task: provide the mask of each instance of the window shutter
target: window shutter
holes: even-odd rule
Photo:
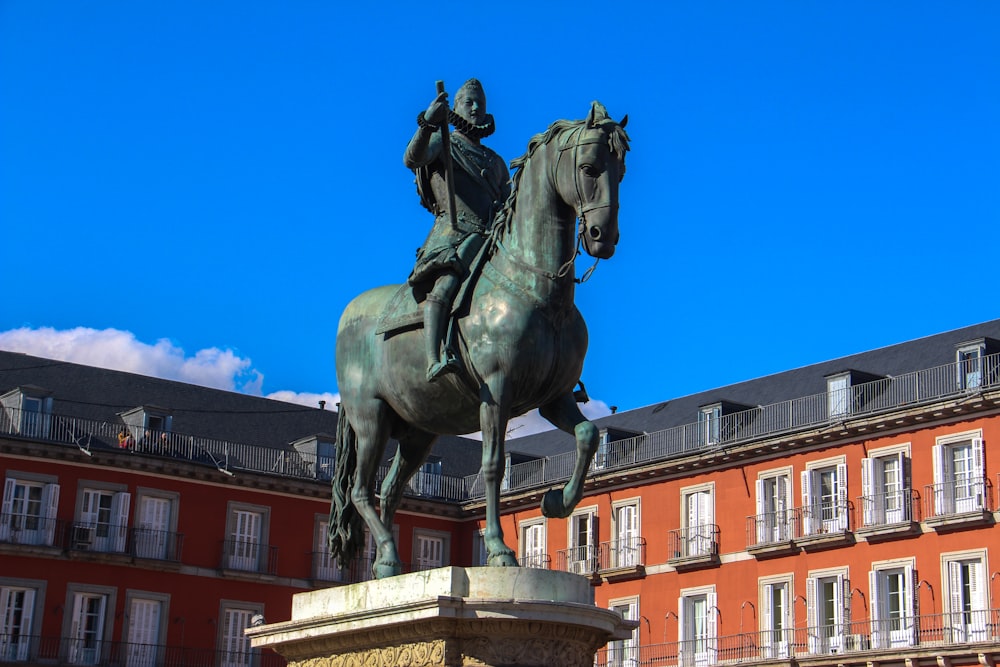
[[[846,634],[853,631],[851,624],[852,617],[851,614],[851,582],[847,577],[841,576],[839,591],[840,591],[841,603],[840,607],[843,611],[840,621],[844,624],[844,633]]]
[[[806,580],[806,620],[808,643],[808,648],[810,652],[817,653],[818,646],[817,637],[818,637],[816,628],[818,624],[817,617],[817,605],[818,583],[816,578],[809,576]]]
[[[960,630],[961,624],[961,617],[963,597],[961,572],[963,564],[959,561],[948,561],[949,607],[950,616],[947,625],[950,625],[954,631]]]
[[[12,520],[11,514],[14,490],[16,480],[8,477],[5,481],[3,494],[2,505],[0,505],[0,541],[5,541],[9,539]]]
[[[49,546],[53,545],[55,533],[56,521],[60,491],[60,486],[57,484],[46,484],[43,490],[43,494],[42,501],[45,513],[44,530],[44,544]]]
[[[703,505],[703,512],[702,510],[703,522],[706,524],[714,524],[714,495],[711,491],[706,491],[701,494]]]
[[[716,657],[718,616],[719,612],[717,605],[717,595],[714,590],[706,595],[707,605],[707,617],[706,621],[707,635],[707,643],[709,655],[709,664],[716,664]]]
[[[874,474],[874,459],[870,458],[863,458],[861,462],[861,470],[862,492],[863,526],[869,526],[876,525],[875,512],[877,500],[876,495],[877,495],[872,482]]]
[[[818,518],[817,514],[818,510],[815,506],[812,488],[813,486],[813,471],[807,470],[801,472],[802,504],[802,529],[804,535],[812,535],[815,531],[815,523]]]
[[[946,480],[944,468],[944,448],[940,445],[933,445],[932,449],[933,473],[934,486],[933,501],[934,511],[935,515],[940,515],[945,513],[945,499],[947,495],[944,488],[944,484]]]
[[[689,632],[687,627],[686,598],[682,596],[678,598],[677,606],[678,622],[678,650],[679,654],[683,653],[686,641],[689,639]],[[682,660],[680,664],[685,664]]]
[[[130,494],[125,492],[115,493],[112,499],[111,518],[111,522],[114,527],[114,543],[113,550],[122,553],[125,549],[127,534],[128,515],[130,504]]]
[[[755,483],[756,493],[756,514],[754,518],[756,541],[758,545],[767,541],[766,535],[768,522],[765,516],[766,512],[766,508],[764,492],[764,481],[758,478]]]
[[[837,465],[836,471],[837,491],[837,506],[836,510],[837,522],[837,526],[839,530],[846,531],[848,527],[848,514],[847,510],[848,504],[848,488],[847,465],[842,463]]]
[[[983,480],[985,476],[985,472],[983,463],[984,459],[984,441],[980,438],[973,438],[971,444],[974,470],[973,468],[972,474],[975,481],[979,482]]]
[[[885,639],[880,632],[882,616],[881,603],[881,598],[879,588],[879,572],[872,570],[868,572],[869,580],[869,589],[870,593],[869,608],[869,616],[871,620],[871,628],[872,648],[883,648]]]
[[[773,630],[775,627],[772,602],[775,589],[775,584],[767,584],[763,586],[761,602],[761,630]]]
[[[912,496],[909,492],[910,487],[909,472],[909,463],[907,455],[903,450],[896,453],[899,476],[899,500],[898,505],[902,514],[901,519],[907,521],[911,520],[912,514],[912,507],[911,509]]]

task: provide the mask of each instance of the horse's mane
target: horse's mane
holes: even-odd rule
[[[513,172],[510,193],[506,201],[496,216],[492,232],[495,238],[502,238],[507,231],[515,209],[520,180],[525,165],[539,147],[547,144],[565,133],[584,128],[588,120],[556,120],[543,132],[535,135],[530,139],[525,153],[510,162],[510,168]],[[626,153],[629,149],[629,137],[623,126],[609,116],[605,107],[600,102],[594,101],[592,105],[594,127],[609,128],[609,147],[616,157],[623,160]]]

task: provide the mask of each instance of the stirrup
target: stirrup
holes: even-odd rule
[[[439,360],[427,368],[427,378],[428,382],[433,382],[445,375],[458,372],[459,368],[457,361],[453,358],[447,358],[444,360]]]

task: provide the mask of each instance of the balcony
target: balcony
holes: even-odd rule
[[[557,567],[558,571],[564,571],[589,577],[594,575],[599,569],[598,549],[593,545],[583,545],[557,551]]]
[[[66,529],[66,521],[45,518],[33,515],[4,513],[0,515],[0,543],[18,545],[29,547],[48,547],[63,548]]]
[[[797,508],[793,511],[797,516],[795,524],[800,530],[794,538],[795,544],[806,550],[824,549],[853,543],[854,539],[851,529],[851,506],[846,502],[841,503],[818,503],[804,507]]]
[[[247,540],[227,540],[222,542],[221,550],[220,569],[235,572],[244,572],[272,576],[276,574],[277,555],[278,547]]]
[[[82,640],[65,637],[20,636],[0,635],[0,664],[7,665],[41,664],[54,666],[85,665],[110,665],[120,667],[285,667],[287,661],[275,652],[252,650],[248,652],[192,648],[173,645],[160,645],[105,641]]]
[[[750,554],[760,557],[764,557],[782,555],[796,551],[797,547],[793,541],[799,516],[796,512],[789,510],[770,512],[747,517],[746,525],[747,533],[747,549]]]
[[[599,650],[595,663],[598,667],[704,667],[774,661],[784,664],[834,665],[876,663],[890,655],[893,663],[920,665],[920,659],[930,655],[932,664],[940,664],[941,655],[963,664],[985,664],[979,656],[987,656],[992,665],[1000,648],[1000,609],[978,611],[915,616],[882,621],[867,619],[842,624],[755,631],[714,637],[706,636],[685,641],[640,645],[618,643]]]
[[[600,543],[598,553],[598,561],[599,575],[607,581],[615,581],[645,576],[646,554],[646,540],[638,536],[624,540],[610,541]]]
[[[522,556],[519,562],[521,567],[539,569],[551,569],[551,557],[547,554],[542,554],[529,554]]]
[[[915,534],[919,531],[919,495],[914,491],[907,488],[901,490],[858,497],[858,506],[861,511],[861,524],[854,531],[869,541],[885,540]]]
[[[373,556],[359,556],[353,560],[347,568],[341,568],[337,562],[331,558],[329,551],[312,552],[312,578],[315,583],[329,583],[350,584],[364,582],[372,579]]]
[[[964,479],[925,486],[924,502],[925,522],[939,532],[992,523],[992,488],[988,479]]]
[[[693,527],[674,530],[668,533],[668,563],[679,570],[716,565],[719,561],[719,527],[715,524],[703,524]]]

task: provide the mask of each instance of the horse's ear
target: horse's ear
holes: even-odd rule
[[[607,109],[598,101],[593,101],[592,104],[591,109],[586,120],[586,127],[591,128],[596,127],[599,122],[608,119]]]
[[[586,127],[591,128],[595,126],[595,113],[598,102],[594,101],[586,119]]]
[[[619,123],[620,127],[624,129],[626,126],[628,122],[628,114],[626,114]]]

